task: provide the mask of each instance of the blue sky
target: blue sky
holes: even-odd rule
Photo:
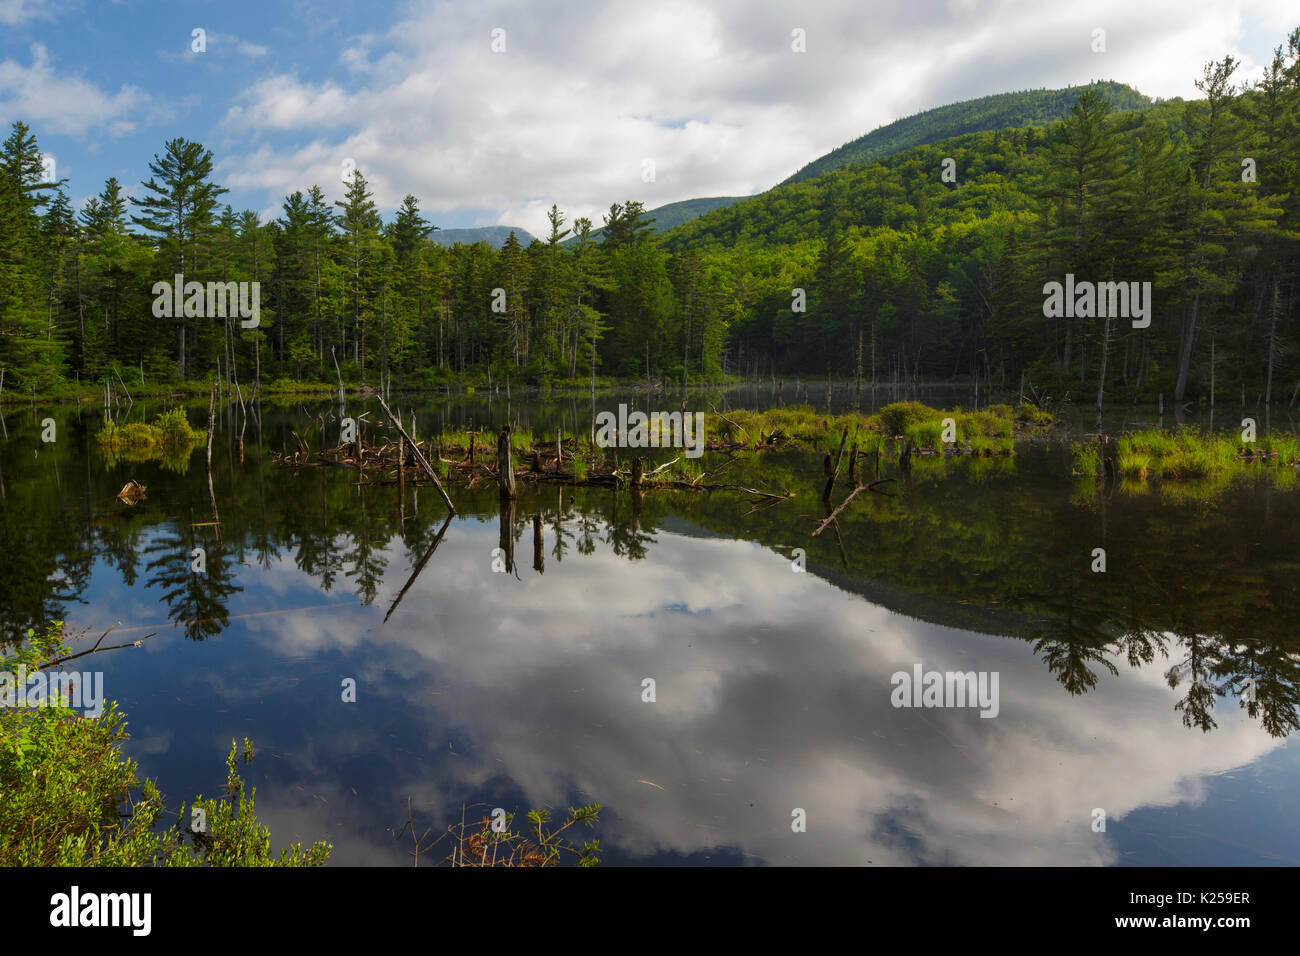
[[[610,203],[634,197],[651,207],[691,197],[748,194],[768,188],[822,153],[894,119],[935,105],[996,92],[1116,79],[1154,96],[1192,96],[1201,63],[1231,52],[1244,62],[1238,78],[1253,78],[1274,47],[1300,22],[1300,3],[1274,0],[1116,0],[1075,5],[1025,0],[922,0],[866,6],[858,0],[739,0],[588,3],[420,0],[385,4],[290,0],[159,2],[148,0],[0,0],[0,123],[21,119],[32,126],[78,205],[113,175],[135,191],[153,155],[173,136],[198,140],[212,149],[230,204],[274,217],[285,193],[319,183],[333,199],[341,196],[343,164],[353,160],[371,182],[385,218],[409,191],[440,227],[509,224],[542,233],[549,204],[596,221]],[[806,31],[806,53],[791,50],[793,29]],[[1091,49],[1095,28],[1106,30],[1106,52]],[[206,52],[190,49],[197,28],[206,30]],[[503,30],[504,50],[493,51],[493,30]]]

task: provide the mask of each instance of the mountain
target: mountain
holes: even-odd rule
[[[726,207],[749,197],[717,197],[690,199],[664,205],[648,211],[645,218],[655,220],[651,228],[657,231],[669,229],[716,209]]]
[[[1111,81],[1099,81],[1089,86],[1076,86],[1053,90],[1035,90],[997,94],[930,109],[885,125],[818,158],[781,183],[785,185],[817,177],[826,172],[853,164],[870,162],[916,146],[929,144],[967,133],[1046,124],[1058,119],[1070,110],[1082,92],[1090,88],[1100,90],[1110,102],[1114,112],[1145,108],[1157,102],[1127,85]]]
[[[1114,112],[1141,110],[1159,102],[1122,83],[1111,81],[1099,81],[1089,86],[1076,86],[1052,90],[1035,90],[997,94],[933,108],[893,122],[854,140],[813,161],[779,184],[776,188],[815,178],[825,173],[851,165],[871,162],[918,146],[931,144],[966,134],[993,130],[1045,125],[1058,119],[1070,110],[1082,92],[1090,88],[1098,89],[1108,98]],[[704,215],[754,197],[743,196],[699,198],[675,202],[647,211],[646,216],[655,220],[651,229],[662,233]],[[592,236],[598,238],[602,229],[593,229]],[[571,236],[562,245],[570,245],[574,240]]]
[[[520,244],[526,247],[535,239],[527,230],[518,227],[498,226],[486,227],[439,229],[430,234],[430,238],[438,244],[449,247],[458,243],[469,245],[481,241],[486,242],[496,249],[500,249],[507,240],[511,232],[515,233]]]
[[[745,253],[759,272],[790,268],[793,261],[816,255],[825,234],[827,201],[836,203],[840,225],[855,243],[874,233],[890,234],[934,216],[952,222],[985,220],[1004,214],[1026,215],[1037,206],[1026,183],[1043,178],[1051,155],[1047,125],[1030,125],[962,133],[931,143],[908,147],[873,160],[825,170],[815,177],[786,183],[732,205],[710,211],[659,235],[659,245],[669,253],[745,246]],[[1117,112],[1107,128],[1130,148],[1148,121],[1164,131],[1186,133],[1185,103],[1178,99]],[[945,185],[936,174],[944,157],[953,157],[961,181]],[[803,252],[791,251],[803,244]]]
[[[667,204],[647,211],[642,218],[655,220],[651,227],[651,231],[663,231],[682,224],[711,211],[729,206],[750,197],[741,196],[737,197],[715,197],[691,199]],[[591,234],[593,238],[598,238],[604,229],[594,228]],[[568,245],[575,241],[573,236],[564,241],[561,245]]]

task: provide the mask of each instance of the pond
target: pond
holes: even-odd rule
[[[520,486],[518,501],[503,513],[494,485],[450,488],[459,512],[451,521],[431,486],[369,484],[348,468],[285,469],[271,459],[301,436],[316,448],[330,443],[337,402],[223,410],[213,451],[211,496],[202,447],[183,463],[113,459],[95,445],[102,408],[8,408],[0,457],[0,612],[7,637],[54,618],[126,641],[154,634],[140,646],[93,657],[133,734],[125,749],[162,788],[170,804],[220,791],[231,738],[252,738],[258,757],[244,769],[275,845],[330,840],[335,865],[409,865],[408,799],[419,825],[439,831],[467,814],[600,802],[599,838],[605,864],[1079,865],[1300,864],[1297,634],[1300,496],[1259,473],[1210,488],[1081,486],[1062,439],[1020,444],[1014,458],[918,461],[909,476],[879,465],[895,481],[856,498],[822,534],[821,456],[783,451],[740,462],[709,451],[702,467],[789,500],[739,493]],[[445,427],[519,422],[541,435],[590,425],[591,399],[393,399],[416,412],[421,439]],[[932,672],[995,678],[993,707],[953,699],[952,680],[931,699],[910,684]],[[764,386],[691,398],[705,412],[794,400],[789,384],[779,400]],[[1110,412],[1107,425],[1157,421],[1155,408]],[[146,486],[146,499],[128,507],[114,498],[128,478]],[[644,395],[599,394],[597,409],[651,401]],[[945,408],[972,396],[928,390],[918,397]],[[382,423],[378,406],[349,398],[349,414]],[[41,418],[55,418],[57,441],[42,442]],[[1233,427],[1241,410],[1226,408],[1214,427]],[[823,405],[826,386],[811,384],[808,401]],[[203,573],[191,569],[195,547],[205,554]]]

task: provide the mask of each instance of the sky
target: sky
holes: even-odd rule
[[[1194,82],[1206,62],[1231,54],[1242,62],[1235,79],[1250,82],[1300,20],[1300,0],[1111,0],[1070,4],[1041,0],[795,0],[677,0],[595,3],[585,0],[406,0],[386,3],[304,0],[0,0],[0,124],[23,120],[33,129],[78,207],[114,175],[136,196],[153,157],[175,136],[198,141],[213,151],[217,181],[229,189],[225,202],[275,219],[284,195],[319,183],[331,200],[342,198],[349,163],[362,170],[386,221],[410,192],[431,222],[444,228],[508,224],[545,236],[550,204],[599,224],[611,203],[637,198],[649,208],[694,197],[750,195],[768,189],[815,158],[890,121],[936,106],[998,92],[1117,80],[1153,97],[1197,97]]]

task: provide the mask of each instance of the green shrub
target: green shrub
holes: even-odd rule
[[[191,816],[182,803],[176,824],[160,832],[155,826],[163,809],[163,798],[154,781],[136,779],[137,763],[122,755],[120,746],[128,737],[125,720],[113,702],[107,703],[98,717],[83,717],[53,701],[51,706],[0,709],[0,866],[320,866],[328,859],[332,846],[321,841],[305,852],[297,843],[271,857],[269,830],[256,819],[253,790],[247,790],[237,771],[235,741],[227,758],[226,797],[193,801],[206,815],[206,833],[191,832]],[[62,622],[54,621],[43,635],[28,631],[28,641],[0,659],[0,672],[12,673],[22,666],[30,673],[52,666],[67,653]],[[251,743],[244,739],[244,763],[252,759]]]
[[[1032,404],[1025,402],[1016,407],[1016,416],[1018,420],[1034,424],[1045,424],[1053,422],[1055,418],[1052,414]]]
[[[941,412],[921,403],[913,401],[894,403],[883,407],[879,412],[880,422],[889,436],[906,435],[908,426],[931,420],[939,420],[942,416]]]
[[[184,409],[177,407],[163,413],[155,418],[153,425],[161,434],[161,441],[165,443],[180,443],[197,441],[206,439],[206,433],[195,430],[191,427]]]

